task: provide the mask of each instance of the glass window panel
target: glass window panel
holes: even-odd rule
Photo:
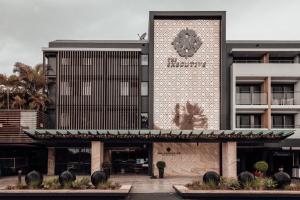
[[[141,96],[148,96],[148,82],[141,82]]]
[[[250,115],[240,115],[240,128],[250,128],[251,124],[251,122]]]
[[[70,88],[71,90],[69,82],[61,82],[60,87],[61,95],[65,95],[68,96],[70,95],[70,90],[71,92]]]
[[[83,82],[83,95],[88,96],[92,95],[91,94],[91,82]]]
[[[129,83],[127,82],[120,82],[120,87],[121,87],[120,91],[120,95],[123,96],[129,96]]]
[[[141,55],[141,65],[144,65],[148,66],[148,55]]]

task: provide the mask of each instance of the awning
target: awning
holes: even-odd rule
[[[244,142],[255,141],[262,142],[269,141],[269,142],[281,140],[286,138],[294,134],[294,130],[75,130],[35,129],[31,129],[29,130],[24,130],[25,134],[36,140],[78,140],[76,139],[85,140],[95,141],[116,140],[126,140],[130,142],[131,140],[156,141],[192,142],[227,141],[246,141]]]

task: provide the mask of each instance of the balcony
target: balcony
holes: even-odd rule
[[[257,124],[251,125],[247,124],[249,125],[243,124],[241,124],[236,127],[239,129],[259,129],[266,128],[261,124]]]
[[[267,103],[267,94],[263,92],[257,92],[253,93],[236,93],[236,104],[239,105],[266,105]]]
[[[272,92],[272,105],[299,105],[300,103],[300,93],[298,92]]]
[[[273,124],[272,127],[272,129],[299,129],[300,127],[300,125],[296,125],[286,124]]]

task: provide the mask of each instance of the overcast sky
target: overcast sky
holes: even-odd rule
[[[11,74],[13,64],[17,61],[25,63],[30,65],[34,65],[42,61],[42,56],[41,47],[46,47],[49,41],[60,39],[90,39],[95,40],[100,39],[137,39],[137,33],[148,32],[148,11],[169,10],[177,11],[181,10],[202,11],[227,11],[227,40],[300,40],[300,28],[299,24],[300,14],[299,10],[300,6],[300,0],[184,0],[0,0],[0,73]]]

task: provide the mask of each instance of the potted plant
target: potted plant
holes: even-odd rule
[[[256,169],[255,176],[259,177],[263,177],[267,171],[268,170],[268,166],[267,162],[263,161],[259,161],[254,164],[254,168]]]
[[[164,168],[166,167],[166,163],[163,161],[158,161],[156,164],[157,167],[159,171],[159,178],[164,178]]]

